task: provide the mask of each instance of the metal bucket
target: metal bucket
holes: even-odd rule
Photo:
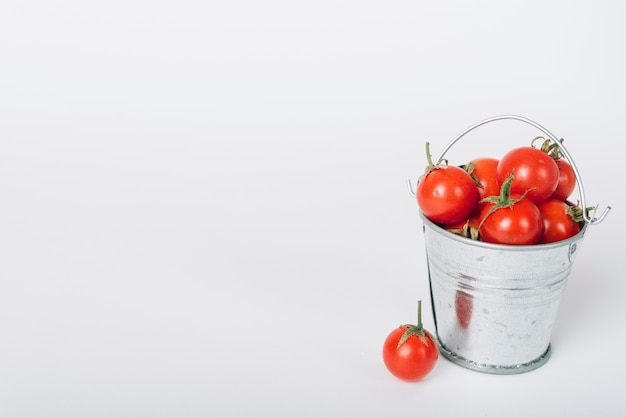
[[[577,235],[567,240],[548,244],[517,246],[492,244],[473,240],[454,234],[431,222],[420,212],[423,221],[432,307],[437,337],[442,355],[453,362],[469,369],[496,374],[516,374],[533,370],[544,364],[550,357],[550,340],[563,292],[576,255],[579,251],[588,225],[600,222],[611,208],[607,207],[600,217],[592,218],[586,212],[584,224]],[[441,161],[449,148],[466,133],[486,123],[503,119],[515,119],[535,126],[553,141],[559,141],[556,137],[536,123],[518,116],[506,115],[484,120],[467,129],[449,143],[436,161]],[[584,192],[578,171],[569,154],[559,142],[562,152],[573,167],[577,177],[581,206],[586,207]],[[409,190],[414,194],[409,182]]]
[[[454,362],[472,369],[501,374],[519,373],[537,368],[546,362],[550,355],[550,339],[564,288],[575,257],[579,250],[586,230],[586,226],[575,236],[567,240],[551,244],[528,246],[497,245],[471,240],[449,232],[428,220],[422,215],[427,256],[433,314],[435,319],[436,332],[443,355]]]

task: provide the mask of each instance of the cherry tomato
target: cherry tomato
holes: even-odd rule
[[[473,178],[477,182],[479,194],[479,201],[474,209],[474,213],[479,214],[485,204],[480,202],[483,198],[491,196],[498,195],[500,191],[500,186],[497,177],[497,167],[500,160],[493,158],[485,157],[483,158],[476,158],[470,161],[466,168],[468,172]]]
[[[491,212],[490,211],[494,204],[490,202],[483,210],[481,214],[481,224],[479,231],[481,238],[484,242],[513,245],[530,245],[538,243],[543,231],[543,220],[540,212],[536,205],[531,201],[518,195],[510,195],[514,199],[521,199],[510,205],[498,208]]]
[[[550,197],[566,201],[573,191],[576,186],[576,176],[574,170],[569,162],[562,157],[564,157],[560,145],[564,140],[560,139],[560,143],[549,140],[542,137],[537,137],[532,141],[531,145],[534,145],[536,141],[542,141],[540,149],[551,157],[556,162],[559,172],[558,182],[555,190]]]
[[[418,204],[424,215],[435,223],[448,224],[459,222],[467,218],[473,210],[479,199],[478,187],[470,175],[464,170],[455,166],[446,166],[444,167],[437,167],[425,174],[418,184],[416,195]]]
[[[551,197],[557,199],[564,201],[570,196],[576,186],[576,177],[573,169],[569,162],[564,159],[555,160],[559,170],[559,177],[558,181],[557,186]]]
[[[543,220],[544,229],[539,243],[547,243],[556,242],[567,239],[577,234],[580,230],[580,224],[578,219],[582,219],[581,211],[577,211],[576,208],[569,205],[565,202],[558,199],[550,198],[538,204],[537,206],[541,213]]]
[[[429,143],[426,141],[426,153],[428,161],[428,165],[417,186],[416,195],[418,205],[423,214],[435,223],[444,224],[450,224],[462,221],[469,216],[479,199],[478,187],[470,175],[463,168],[439,164],[434,166],[429,150]]]
[[[470,173],[479,184],[479,194],[481,199],[489,196],[498,195],[500,191],[500,186],[497,177],[497,167],[499,163],[499,159],[485,157],[483,158],[477,158],[470,161],[470,165],[474,165]]]
[[[410,381],[415,381],[421,379],[431,372],[434,368],[439,355],[439,349],[432,335],[422,327],[421,318],[421,301],[418,301],[418,321],[417,325],[403,325],[393,330],[387,337],[383,346],[383,361],[388,370],[395,376],[403,380]]]
[[[507,177],[514,173],[514,179],[511,185],[511,193],[521,195],[528,191],[527,198],[533,202],[537,203],[544,200],[552,195],[557,186],[559,178],[559,170],[557,165],[553,158],[542,150],[529,146],[514,149],[505,154],[500,160],[497,169],[498,184],[502,184]]]

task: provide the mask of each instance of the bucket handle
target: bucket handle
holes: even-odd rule
[[[485,119],[467,128],[451,141],[447,145],[436,159],[437,164],[441,162],[445,155],[454,144],[469,132],[485,124],[495,121],[508,119],[517,120],[528,124],[536,128],[542,132],[552,141],[559,146],[560,150],[569,162],[572,167],[576,177],[582,208],[586,208],[587,205],[581,178],[578,169],[571,156],[563,144],[549,131],[537,123],[527,118],[515,115],[501,115]],[[583,210],[583,219],[590,224],[596,224],[601,222],[612,208],[608,205],[599,217],[591,217],[587,210]],[[411,180],[406,180],[410,196],[416,197],[416,194],[411,184]],[[597,207],[591,211],[595,214]]]

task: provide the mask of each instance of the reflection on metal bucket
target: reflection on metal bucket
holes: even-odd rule
[[[433,311],[437,336],[441,346],[442,355],[454,362],[470,369],[497,374],[516,374],[536,369],[548,360],[550,353],[550,339],[561,299],[575,256],[580,248],[586,229],[587,223],[577,235],[567,240],[551,244],[524,246],[496,245],[471,240],[454,234],[433,223],[422,215],[423,222]]]

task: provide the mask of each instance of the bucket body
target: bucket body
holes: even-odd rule
[[[449,232],[429,220],[420,212],[423,222],[434,321],[442,355],[455,363],[470,369],[497,374],[516,374],[536,369],[545,363],[550,355],[550,339],[561,299],[574,259],[580,248],[586,231],[586,222],[577,235],[567,240],[549,244],[521,246],[499,245],[475,241]]]

